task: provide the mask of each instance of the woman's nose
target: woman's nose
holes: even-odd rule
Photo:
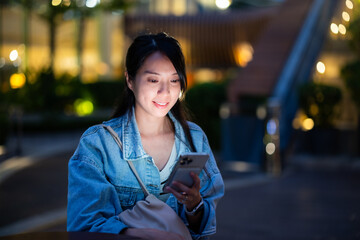
[[[159,88],[158,90],[158,94],[169,94],[170,92],[170,84],[166,82],[162,82],[164,83],[161,83]]]

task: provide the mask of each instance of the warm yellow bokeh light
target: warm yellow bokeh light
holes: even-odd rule
[[[319,113],[319,109],[318,105],[314,104],[311,104],[310,107],[309,112],[310,110],[311,115],[315,116],[316,115]]]
[[[342,12],[342,17],[344,21],[349,22],[350,21],[350,17],[349,13],[348,13],[345,11]]]
[[[26,78],[24,74],[22,73],[14,73],[16,74],[12,74],[10,78],[10,85],[12,89],[16,89],[20,88],[24,86],[26,82]]]
[[[324,74],[326,69],[325,64],[323,62],[319,61],[316,66],[317,71],[321,74]]]
[[[330,30],[335,34],[339,34],[338,33],[339,29],[338,31],[338,26],[334,23],[333,22],[330,26]]]
[[[300,129],[301,125],[300,119],[296,117],[296,118],[293,119],[292,123],[292,127],[295,129]]]
[[[247,66],[248,62],[252,61],[254,50],[250,43],[246,42],[242,42],[238,44],[237,44],[234,50],[234,55],[236,63],[240,66],[243,67]]]
[[[52,6],[56,6],[60,5],[62,0],[52,0]]]
[[[12,61],[16,61],[19,55],[18,56],[18,51],[16,50],[12,50],[9,55],[10,60]]]
[[[349,9],[353,9],[353,2],[350,0],[346,0],[345,5],[346,3],[346,5]]]
[[[96,68],[98,74],[101,75],[105,75],[109,72],[109,68],[108,64],[104,63],[106,62],[102,62],[98,64]]]
[[[222,9],[226,9],[231,5],[231,1],[229,0],[216,0],[216,1],[215,3],[218,8]]]
[[[314,122],[313,119],[309,118],[307,118],[302,122],[302,126],[303,130],[307,131],[311,130],[314,126]]]
[[[339,32],[343,35],[347,34],[346,33],[346,28],[343,24],[339,24],[339,28],[338,26]]]

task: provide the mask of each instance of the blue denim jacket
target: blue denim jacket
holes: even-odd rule
[[[84,133],[76,150],[69,162],[67,225],[67,231],[87,231],[96,232],[119,233],[127,226],[119,220],[118,215],[124,210],[133,207],[137,201],[145,199],[139,184],[126,161],[132,161],[148,190],[157,197],[161,193],[159,171],[152,158],[144,151],[134,115],[127,114],[103,123],[112,127],[119,136],[123,144],[123,151],[121,151],[109,132],[100,125],[92,126]],[[204,238],[216,232],[216,220],[215,209],[218,201],[224,194],[224,185],[222,177],[217,166],[206,136],[198,125],[188,122],[195,147],[197,152],[205,152],[211,155],[200,175],[201,183],[200,193],[204,202],[204,213],[199,232],[195,233],[190,231],[194,239]],[[175,127],[175,142],[178,155],[191,151],[180,123],[169,113]],[[171,194],[166,202],[180,217],[187,226],[188,224],[183,205]]]

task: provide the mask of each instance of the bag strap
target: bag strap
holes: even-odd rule
[[[127,161],[131,169],[138,181],[144,193],[145,197],[146,197],[151,194],[149,192],[146,188],[146,187],[142,181],[134,165],[131,161]],[[118,135],[111,127],[104,124],[101,125],[110,133],[121,150],[122,152],[123,150],[123,146],[121,141]]]

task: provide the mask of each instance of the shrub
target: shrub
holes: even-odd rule
[[[359,114],[360,112],[360,78],[359,80],[360,72],[360,60],[356,60],[357,61],[355,61],[345,64],[341,70],[341,74],[342,78],[344,81],[346,86],[350,93],[351,97],[357,108]]]
[[[326,85],[320,83],[308,82],[300,86],[299,95],[299,107],[303,110],[305,114],[314,120],[314,126],[322,128],[328,128],[333,126],[333,121],[336,115],[336,106],[341,100],[342,96],[341,91],[338,87]]]
[[[192,115],[192,120],[200,126],[205,132],[213,149],[217,150],[220,149],[221,143],[221,122],[219,114],[219,110],[222,103],[226,101],[225,82],[221,83],[205,83],[196,85],[189,89],[186,95],[185,102],[187,107],[190,111]]]

